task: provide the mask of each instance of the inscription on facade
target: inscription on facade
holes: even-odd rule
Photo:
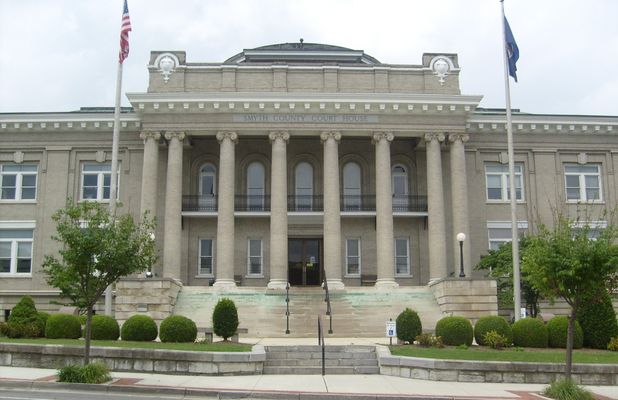
[[[242,114],[233,116],[233,122],[250,123],[331,123],[349,123],[353,124],[358,123],[378,123],[378,115],[356,115],[334,114],[289,114]]]

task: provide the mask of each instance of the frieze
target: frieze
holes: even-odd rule
[[[296,123],[333,124],[341,123],[342,124],[355,124],[378,123],[379,119],[377,115],[363,115],[341,114],[300,114],[285,113],[281,114],[238,114],[233,116],[233,122],[246,123],[283,123],[292,124]]]

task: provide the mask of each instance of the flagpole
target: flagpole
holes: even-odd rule
[[[111,174],[109,208],[110,214],[114,217],[116,213],[117,203],[117,181],[118,159],[120,116],[121,92],[123,65],[120,61],[118,65],[115,98],[114,121],[113,131],[112,146]]]
[[[514,162],[513,136],[512,131],[512,121],[510,95],[509,68],[508,61],[505,19],[504,6],[504,0],[500,0],[502,17],[503,47],[504,71],[507,126],[507,141],[508,155],[511,217],[512,239],[513,280],[514,302],[514,317],[516,322],[520,319],[521,297],[520,270],[517,212],[517,200],[515,183]]]

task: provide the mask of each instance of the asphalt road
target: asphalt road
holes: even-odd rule
[[[154,394],[150,395],[146,394],[106,393],[102,393],[79,391],[34,390],[24,390],[0,388],[0,399],[5,400],[126,400],[154,400],[152,399],[165,400],[194,399],[195,400],[201,399],[205,400],[216,399],[216,397],[199,397],[193,396],[187,397],[183,395],[173,396],[175,395],[168,395]]]

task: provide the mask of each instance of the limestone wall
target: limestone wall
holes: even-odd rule
[[[183,285],[179,281],[168,278],[154,279],[130,278],[119,281],[116,286],[115,313],[115,317],[118,321],[121,324],[134,314],[145,314],[150,316],[158,323],[173,313],[177,297]]]
[[[437,301],[441,311],[445,314],[465,317],[474,322],[479,318],[485,316],[498,314],[497,303],[497,285],[495,280],[489,279],[451,278],[445,278],[428,283]]]

